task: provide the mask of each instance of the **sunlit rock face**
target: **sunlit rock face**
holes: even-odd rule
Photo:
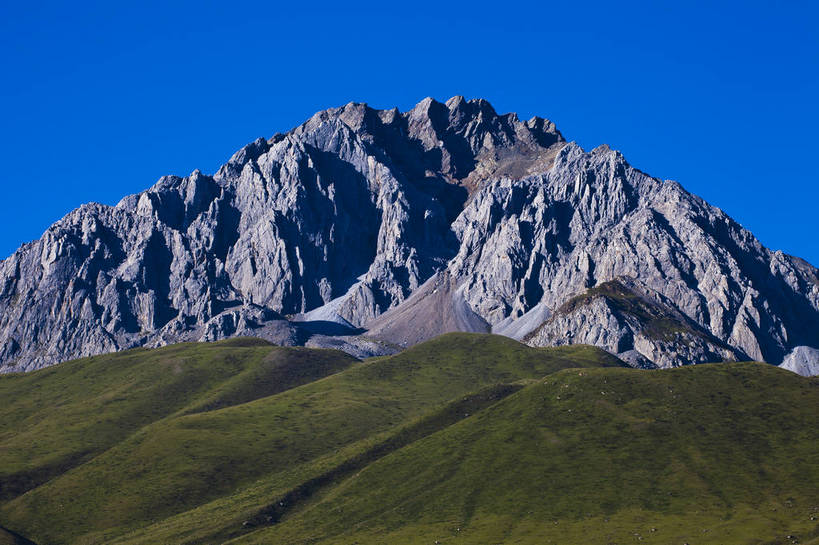
[[[454,97],[444,104],[427,98],[409,111],[376,110],[360,103],[323,111],[289,132],[254,141],[238,152],[211,177],[196,171],[186,178],[165,177],[147,191],[124,198],[116,207],[86,204],[50,227],[40,240],[25,245],[0,264],[0,365],[4,371],[31,370],[72,358],[138,346],[155,346],[186,340],[212,340],[238,335],[258,335],[278,343],[337,347],[361,357],[393,350],[449,330],[495,331],[535,344],[596,343],[639,366],[668,366],[727,359],[756,359],[778,363],[796,346],[819,346],[819,273],[805,261],[767,249],[733,220],[676,184],[655,179],[631,167],[621,154],[604,146],[588,152],[565,140],[551,122],[537,117],[523,122],[514,114],[498,115],[487,101]]]
[[[786,356],[780,367],[804,376],[815,376],[819,375],[819,349],[803,346],[798,346]]]

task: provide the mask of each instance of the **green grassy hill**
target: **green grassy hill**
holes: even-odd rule
[[[237,339],[209,344],[181,344],[155,350],[139,349],[73,361],[32,373],[19,375],[0,375],[0,397],[2,404],[0,423],[0,500],[8,500],[100,454],[145,426],[179,412],[203,410],[211,406],[239,403],[270,395],[349,367],[357,360],[340,352],[275,347],[257,339]]]
[[[280,348],[249,340],[180,345],[156,350],[139,350],[71,362],[31,374],[0,377],[0,395],[4,401],[4,416],[0,424],[0,472],[4,502],[0,509],[0,522],[41,543],[106,542],[118,534],[232,494],[260,480],[273,483],[280,477],[288,487],[312,476],[310,463],[416,419],[455,398],[494,384],[539,377],[562,368],[580,365],[616,365],[616,360],[595,349],[533,350],[503,337],[451,335],[394,356],[362,364],[339,352],[298,348]]]
[[[788,534],[808,543],[819,536],[819,479],[818,382],[763,364],[720,364],[661,371],[625,370],[616,358],[585,345],[537,350],[495,335],[447,334],[393,356],[359,362],[337,351],[274,347],[251,339],[133,351],[75,361],[30,374],[0,377],[0,524],[41,545],[64,543],[482,543],[779,543]]]
[[[819,529],[809,517],[819,515],[819,433],[815,422],[819,409],[819,384],[762,364],[721,364],[651,372],[611,369],[560,372],[527,387],[475,415],[381,459],[281,524],[253,533],[235,543],[417,543],[431,540],[443,543],[481,544],[492,543],[571,544],[644,542],[651,543],[767,543],[790,534],[808,537]]]

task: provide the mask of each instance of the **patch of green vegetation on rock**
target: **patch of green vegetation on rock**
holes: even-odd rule
[[[719,344],[724,344],[686,323],[634,291],[618,280],[612,280],[598,285],[586,291],[571,298],[560,306],[555,314],[560,315],[569,314],[590,303],[597,298],[604,298],[613,309],[622,314],[633,316],[643,325],[642,333],[652,339],[660,341],[669,341],[678,340],[687,335],[697,336]],[[535,334],[535,330],[524,338],[524,343]]]

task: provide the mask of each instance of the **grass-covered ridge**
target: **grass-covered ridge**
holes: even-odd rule
[[[557,370],[574,366],[616,365],[618,360],[590,347],[551,350],[531,349],[504,337],[451,334],[392,357],[361,363],[338,351],[272,347],[265,343],[242,341],[178,345],[156,350],[138,350],[74,361],[30,374],[0,377],[0,393],[4,400],[4,417],[0,423],[0,472],[5,502],[0,507],[0,522],[41,543],[108,542],[112,537],[234,493],[259,481],[293,473],[294,479],[284,484],[290,488],[315,475],[304,469],[317,460],[401,426],[450,401],[495,384],[538,378]]]
[[[245,340],[141,350],[80,360],[28,375],[0,377],[8,417],[0,421],[0,483],[17,483],[0,502],[0,524],[42,545],[61,543],[169,544],[174,543],[518,543],[603,544],[641,541],[652,543],[771,543],[793,533],[805,544],[818,537],[819,467],[815,416],[819,411],[819,382],[762,364],[719,364],[660,371],[628,370],[606,352],[587,346],[535,349],[495,335],[447,334],[393,356],[359,362],[337,351],[282,348]],[[55,466],[54,460],[69,460],[65,467]]]
[[[137,349],[109,355],[81,359],[27,374],[0,376],[0,397],[3,401],[3,414],[0,420],[0,499],[10,499],[94,457],[145,426],[184,410],[194,411],[206,406],[263,397],[348,367],[356,360],[340,352],[274,347],[263,341],[233,340],[207,344],[181,344],[154,350]]]
[[[473,416],[376,462],[299,515],[235,543],[416,543],[434,539],[442,543],[552,543],[561,544],[626,543],[638,540],[650,543],[775,543],[788,534],[814,539],[819,533],[819,524],[810,518],[818,516],[819,436],[815,422],[819,401],[818,383],[769,366],[748,363],[708,365],[661,371],[607,369],[562,371],[531,385]]]

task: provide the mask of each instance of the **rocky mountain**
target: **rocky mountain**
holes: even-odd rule
[[[71,358],[139,346],[157,346],[185,340],[213,340],[242,334],[260,336],[282,345],[337,346],[357,356],[387,353],[447,331],[493,331],[534,345],[590,343],[620,355],[634,365],[664,367],[715,360],[757,359],[779,364],[796,346],[819,347],[819,270],[800,259],[767,249],[731,218],[673,182],[652,178],[629,165],[620,153],[603,146],[587,152],[566,140],[550,121],[536,117],[524,122],[514,114],[498,115],[487,101],[455,97],[444,103],[427,98],[409,111],[377,110],[358,103],[320,112],[294,130],[246,145],[212,176],[196,171],[186,178],[166,176],[145,192],[127,197],[115,206],[84,205],[50,227],[40,240],[25,245],[0,264],[0,363],[4,371],[31,370]]]

